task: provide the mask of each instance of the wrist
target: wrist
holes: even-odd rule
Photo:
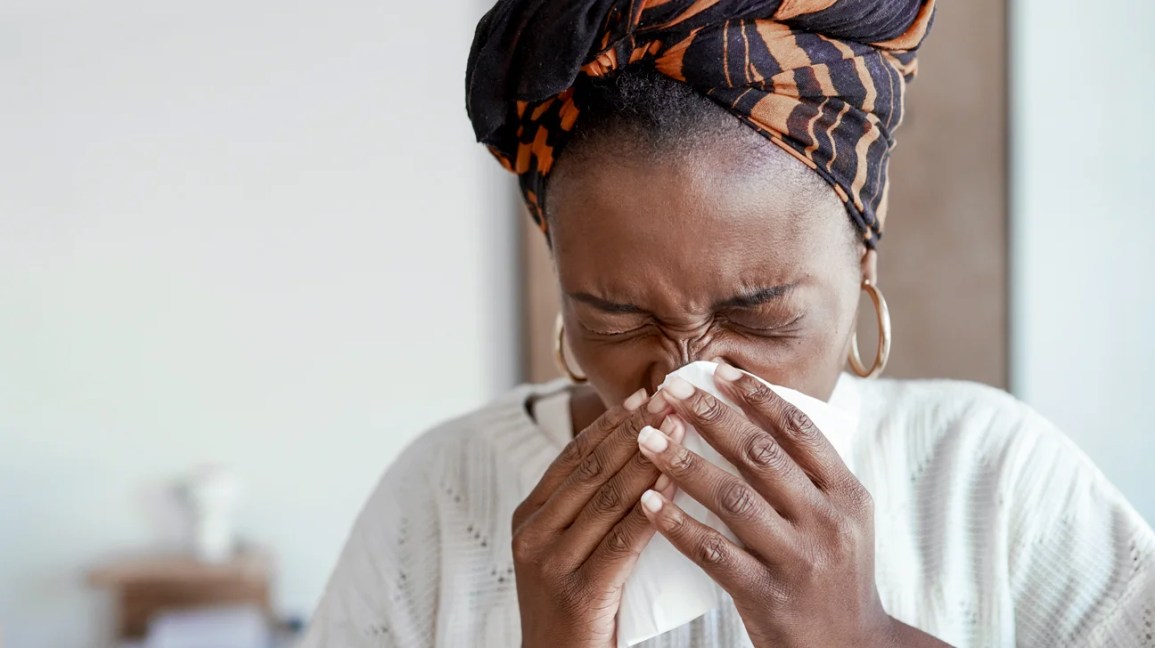
[[[888,615],[887,617],[886,630],[883,634],[884,638],[879,646],[887,648],[950,648],[948,644],[931,635]]]

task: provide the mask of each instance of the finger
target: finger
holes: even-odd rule
[[[616,588],[622,586],[632,570],[642,551],[652,538],[656,530],[642,510],[641,505],[635,501],[628,514],[613,527],[599,542],[579,570],[590,583],[607,583]]]
[[[719,363],[715,375],[715,382],[745,413],[753,423],[773,433],[775,438],[820,489],[829,490],[852,479],[852,475],[830,442],[805,414],[776,393],[760,380],[725,363]]]
[[[572,439],[550,465],[536,485],[518,508],[513,517],[514,530],[526,519],[542,506],[581,462],[610,434],[645,403],[647,391],[643,388],[634,393],[623,402],[621,406],[610,408],[591,424]]]
[[[658,424],[664,416],[641,409],[633,411],[602,439],[600,443],[577,464],[537,511],[532,516],[545,531],[554,532],[569,527],[599,489],[630,461],[637,461],[637,435],[644,427]]]
[[[660,491],[669,486],[669,477],[664,484],[657,484],[660,475],[653,463],[637,450],[635,441],[633,458],[597,490],[565,532],[560,542],[561,551],[564,555],[572,556],[578,564],[585,561],[611,529],[629,513],[645,490],[652,488]],[[667,416],[660,428],[672,438],[684,435],[684,426],[676,419]]]
[[[742,412],[731,407],[712,395],[683,380],[674,378],[664,390],[674,409],[705,438],[707,442],[736,467],[755,489],[781,514],[790,519],[796,519],[805,511],[820,503],[820,494],[809,478],[771,434],[753,424]]]
[[[639,436],[638,443],[643,453],[682,490],[718,516],[742,542],[763,556],[769,558],[780,553],[795,536],[791,525],[747,482],[715,465],[670,439],[659,430],[647,426]]]
[[[765,579],[766,568],[759,560],[714,529],[691,517],[669,499],[651,489],[643,495],[640,502],[645,515],[663,536],[684,555],[702,568],[709,576],[729,593],[746,592],[757,589],[758,581]]]
[[[652,489],[657,491],[667,498],[672,500],[678,490],[677,484],[673,482],[667,474],[659,472],[659,476]],[[675,414],[670,414],[666,420],[675,420],[675,430],[674,434],[667,434],[676,443],[682,443],[685,437],[686,429],[686,424]]]

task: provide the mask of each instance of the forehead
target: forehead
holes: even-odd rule
[[[553,247],[563,291],[599,291],[607,298],[640,299],[656,291],[695,301],[733,294],[737,284],[774,282],[787,283],[837,270],[853,259],[850,226],[844,207],[829,187],[809,169],[782,151],[752,158],[747,151],[720,149],[650,161],[607,156],[580,160],[556,177],[550,186],[549,207]]]

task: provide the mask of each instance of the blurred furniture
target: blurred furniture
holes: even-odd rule
[[[142,643],[134,645],[130,643],[122,644],[122,648],[274,648],[274,640],[267,613],[252,605],[234,605],[224,607],[198,608],[190,610],[162,612],[151,620],[147,637]]]
[[[141,639],[147,634],[151,620],[165,612],[234,606],[253,606],[270,618],[270,593],[271,565],[267,557],[259,553],[238,554],[222,563],[204,563],[188,555],[166,555],[139,557],[120,560],[103,565],[90,572],[88,582],[93,586],[110,590],[117,601],[116,631],[118,639]]]

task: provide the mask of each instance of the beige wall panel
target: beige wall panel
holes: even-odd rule
[[[1006,116],[1006,12],[1003,0],[939,3],[935,29],[920,57],[921,75],[909,89],[907,119],[898,135],[898,147],[891,162],[892,194],[886,232],[880,247],[880,286],[890,302],[894,331],[894,348],[888,375],[902,377],[945,377],[969,379],[1006,387],[1008,319]]]
[[[553,358],[553,333],[557,314],[559,310],[559,297],[557,283],[545,238],[533,223],[527,212],[522,210],[520,214],[523,225],[521,231],[523,240],[521,245],[524,268],[523,281],[526,297],[523,302],[527,346],[522,356],[525,360],[525,380],[539,382],[560,376]]]

